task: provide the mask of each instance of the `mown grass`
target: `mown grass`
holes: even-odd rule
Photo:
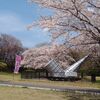
[[[95,88],[100,89],[100,77],[97,77],[97,82],[93,83],[91,83],[90,78],[91,77],[86,77],[85,79],[77,81],[72,82],[66,81],[52,81],[45,79],[22,79],[20,78],[20,74],[16,75],[9,73],[0,73],[0,81],[6,81],[20,83],[29,83],[35,85],[42,85],[49,86],[47,85],[52,86],[67,87],[80,87],[85,88],[83,87],[88,88]]]
[[[63,92],[48,91],[42,90],[36,90],[24,88],[20,88],[10,87],[0,87],[0,100],[66,100],[64,96]]]
[[[83,94],[72,92],[59,92],[55,91],[41,90],[37,90],[25,88],[8,87],[7,87],[0,87],[0,100],[100,100],[100,96],[99,95]]]

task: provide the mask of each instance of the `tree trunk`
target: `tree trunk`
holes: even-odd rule
[[[81,79],[83,79],[84,75],[83,71],[82,73],[81,71]]]
[[[48,79],[48,71],[46,71],[46,76]]]
[[[96,82],[96,76],[97,75],[93,74],[91,76],[91,82]]]

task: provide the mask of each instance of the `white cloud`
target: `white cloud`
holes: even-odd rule
[[[47,32],[51,29],[47,28],[44,28],[43,31],[45,32]]]
[[[17,32],[26,30],[26,28],[24,22],[22,22],[20,18],[19,19],[16,15],[10,14],[0,14],[0,32],[8,33],[9,32]]]
[[[4,33],[9,34],[16,37],[17,39],[21,40],[22,44],[26,47],[31,47],[35,46],[35,45],[40,43],[47,42],[49,41],[49,37],[47,33],[48,33],[48,28],[47,28],[43,30],[41,28],[37,27],[35,27],[31,30],[27,30],[27,25],[29,24],[20,17],[22,16],[18,17],[18,15],[11,13],[6,13],[8,14],[3,13],[3,15],[1,12],[0,17],[0,34],[1,32]]]

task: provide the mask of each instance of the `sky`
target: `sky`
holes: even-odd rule
[[[31,30],[27,30],[27,26],[31,24],[32,22],[38,20],[43,14],[43,16],[48,15],[48,16],[53,14],[53,11],[44,8],[44,9],[40,7],[36,4],[32,3],[32,4],[30,3],[26,0],[0,0],[0,33],[4,33],[9,34],[15,37],[21,41],[24,47],[32,48],[33,47],[38,44],[46,42],[50,42],[50,38],[49,34],[45,31],[38,27],[35,27]]]

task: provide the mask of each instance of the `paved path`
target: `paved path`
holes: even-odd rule
[[[14,83],[6,81],[0,81],[0,86],[9,86],[20,87],[24,87],[28,88],[37,89],[50,90],[63,91],[71,91],[78,92],[87,93],[100,94],[100,89],[94,89],[86,88],[72,87],[61,87],[55,86],[41,85],[36,85],[28,83],[15,83],[14,81]]]

